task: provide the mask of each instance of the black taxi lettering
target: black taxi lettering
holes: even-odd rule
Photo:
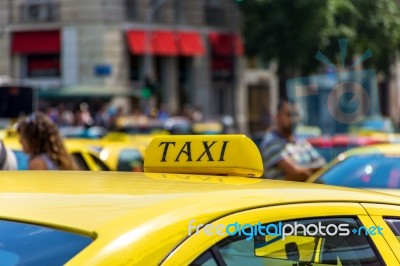
[[[200,162],[205,155],[209,162],[215,161],[212,153],[211,152],[211,148],[214,147],[213,150],[214,152],[219,146],[217,143],[220,141],[214,141],[210,142],[206,141],[202,141],[203,147],[204,149],[200,155],[195,161]],[[174,161],[180,163],[182,154],[186,155],[186,161],[193,161],[192,158],[193,156],[191,147],[192,141],[188,141],[184,143],[176,157]],[[158,147],[164,146],[161,162],[166,162],[167,155],[169,150],[170,146],[176,147],[176,142],[161,142]],[[222,141],[222,145],[219,151],[219,157],[216,156],[216,152],[214,155],[218,161],[225,161],[224,157],[226,152],[227,144],[228,146],[229,141]],[[217,144],[216,146],[213,145]]]
[[[186,142],[185,144],[180,151],[175,160],[175,162],[179,162],[180,155],[183,153],[187,155],[187,161],[192,161],[191,154],[191,142]],[[185,149],[186,147],[186,151]]]
[[[162,158],[160,162],[166,162],[166,157],[168,149],[170,144],[173,144],[174,147],[176,142],[161,142],[158,147],[159,147],[164,144],[165,145]]]
[[[201,158],[205,155],[203,154],[207,154],[208,158],[208,161],[214,161],[212,155],[210,151],[210,148],[217,142],[215,141],[210,144],[212,145],[208,145],[208,142],[204,141],[203,140],[204,151],[196,161],[201,161]]]
[[[225,150],[227,145],[229,141],[223,141],[223,145],[220,153],[220,157],[219,161],[224,161]]]

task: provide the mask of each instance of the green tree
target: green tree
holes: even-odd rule
[[[245,0],[240,4],[244,19],[244,34],[246,42],[246,52],[249,57],[257,57],[267,61],[274,60],[278,61],[278,75],[284,79],[294,76],[309,74],[321,67],[321,63],[313,58],[319,49],[335,64],[339,64],[339,58],[338,39],[345,38],[349,39],[348,51],[345,64],[350,65],[350,60],[356,55],[362,54],[366,49],[370,48],[374,56],[363,64],[369,67],[373,67],[385,74],[389,74],[389,66],[395,60],[397,51],[400,46],[400,10],[396,0],[262,0]]]

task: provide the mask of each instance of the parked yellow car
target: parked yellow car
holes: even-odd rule
[[[352,149],[346,152],[340,154],[326,167],[317,172],[307,180],[307,182],[349,187],[365,188],[377,190],[388,193],[400,195],[400,144],[379,144]]]
[[[338,265],[400,265],[400,244],[398,240],[400,229],[400,198],[379,193],[320,185],[259,179],[263,171],[261,156],[253,142],[241,135],[198,136],[155,137],[149,147],[145,159],[145,173],[87,172],[37,172],[0,172],[0,216],[0,258],[4,265],[108,265],[205,265],[313,265],[317,266]]]
[[[131,142],[117,142],[105,143],[103,142],[99,156],[102,161],[109,166],[111,171],[125,171],[142,172],[143,170],[144,156],[146,147],[142,145],[135,144]]]
[[[72,156],[76,164],[80,170],[101,171],[108,171],[110,170],[109,166],[100,159],[97,152],[92,151],[80,142],[70,141],[66,140],[65,144],[68,151]],[[22,147],[17,138],[5,138],[4,141],[5,145],[11,149],[17,157],[18,169],[21,170],[26,170],[28,167],[28,155],[22,151]]]

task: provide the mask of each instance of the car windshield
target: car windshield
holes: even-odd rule
[[[355,187],[387,188],[400,188],[400,157],[391,157],[379,155],[366,155],[364,156],[352,156],[334,166],[329,170],[320,176],[316,182],[316,183],[320,183],[340,186]]]
[[[314,147],[321,156],[328,162],[332,160],[337,156],[342,153],[354,148],[359,147],[359,145],[356,145],[350,144],[348,145],[336,146],[332,147],[330,146],[326,147],[320,146],[315,145]]]
[[[21,265],[63,265],[93,241],[90,237],[62,231],[46,227],[23,223],[1,220],[0,223],[0,260],[2,266]]]

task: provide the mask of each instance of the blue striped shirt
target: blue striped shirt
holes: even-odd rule
[[[264,165],[264,173],[262,177],[270,179],[285,179],[284,173],[281,169],[277,167],[278,162],[285,158],[289,158],[294,161],[298,164],[302,166],[306,167],[316,160],[321,160],[322,157],[319,154],[306,140],[295,140],[294,142],[290,142],[285,138],[279,134],[276,130],[270,130],[265,135],[261,145],[261,149]]]

